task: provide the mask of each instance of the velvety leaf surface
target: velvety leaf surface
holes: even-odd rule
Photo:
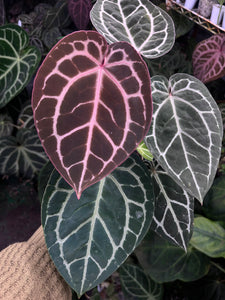
[[[221,151],[221,144],[223,133],[221,114],[216,103],[204,85],[196,78],[187,74],[175,74],[168,80],[162,76],[154,76],[152,80],[152,87],[153,107],[154,113],[151,127],[145,139],[145,143],[154,157],[167,173],[185,190],[201,202],[212,184],[216,173]]]
[[[134,265],[124,264],[119,270],[120,279],[126,298],[124,299],[129,300],[158,300],[162,299],[163,293],[163,286],[153,281],[150,277],[146,275],[142,269]]]
[[[91,0],[69,0],[68,3],[68,10],[71,17],[78,30],[87,29],[87,26],[90,20],[90,12],[92,7],[92,3]]]
[[[136,150],[137,150],[140,155],[145,159],[151,161],[153,160],[153,157],[149,150],[143,141],[139,144],[139,145]]]
[[[47,161],[47,158],[35,130],[20,129],[17,133],[16,137],[12,136],[4,138],[0,138],[0,174],[5,175],[14,175],[18,176],[21,175],[25,177],[31,177],[35,175],[42,167]]]
[[[154,232],[150,231],[145,237],[140,246],[135,251],[139,261],[146,273],[149,274],[152,279],[159,283],[166,282],[170,282],[176,280],[189,281],[193,281],[198,279],[206,275],[209,269],[210,262],[208,257],[201,253],[191,247],[187,248],[187,253],[179,247],[173,245],[167,241],[161,238]]]
[[[152,174],[154,186],[155,202],[155,210],[152,224],[151,225],[151,229],[158,233],[162,237],[167,240],[185,249],[186,250],[189,241],[191,237],[193,224],[194,212],[194,198],[186,192],[164,171],[158,166],[152,166]]]
[[[216,177],[211,188],[207,194],[204,199],[204,204],[202,208],[204,212],[205,215],[209,218],[215,220],[219,220],[224,221],[225,219],[225,176]]]
[[[125,1],[117,0],[113,1],[109,0],[97,0],[91,11],[90,17],[93,24],[99,33],[101,33],[106,39],[108,43],[113,43],[119,41],[127,41],[139,52],[145,57],[150,58],[155,58],[163,55],[171,49],[174,43],[175,34],[173,22],[171,18],[165,11],[154,5],[149,0],[123,0]]]
[[[193,61],[193,69],[194,75],[204,83],[212,81],[225,75],[225,34],[216,34],[218,35],[213,35],[209,38],[202,41],[197,45],[193,53],[192,59]]]
[[[108,46],[105,40],[99,33],[92,31],[80,31],[71,34],[62,39],[47,56],[36,76],[33,92],[33,107],[36,126],[44,148],[56,168],[74,189],[79,197],[84,189],[98,181],[111,172],[131,154],[143,139],[150,125],[152,113],[152,105],[149,74],[145,63],[132,46],[125,42],[116,43]]]
[[[0,114],[0,138],[3,137],[10,136],[13,130],[13,121],[11,117],[9,115],[5,114]]]
[[[19,26],[12,24],[0,26],[0,45],[1,43],[0,52],[0,109],[4,106],[22,90],[26,86],[34,72],[40,60],[40,54],[37,48],[29,46],[29,39],[27,33]]]
[[[53,172],[46,187],[42,204],[42,222],[44,229],[47,246],[50,254],[57,268],[63,277],[72,288],[77,292],[78,296],[91,289],[111,275],[124,261],[139,243],[146,233],[150,225],[152,219],[154,207],[154,195],[150,176],[147,168],[136,155],[128,158],[123,164],[106,177],[99,182],[86,189],[82,195],[79,202],[74,191],[63,179],[56,171]]]
[[[212,221],[204,217],[196,217],[194,220],[194,227],[193,234],[190,244],[200,251],[211,257],[224,257],[225,259],[225,229],[214,221]]]

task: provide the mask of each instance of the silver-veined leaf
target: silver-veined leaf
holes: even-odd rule
[[[174,25],[170,16],[163,10],[153,4],[148,0],[117,0],[113,1],[109,0],[97,0],[91,11],[90,17],[93,24],[98,31],[98,32],[102,34],[110,44],[115,42],[122,41],[129,42],[142,56],[149,58],[155,58],[163,55],[171,49],[174,43],[175,35]]]
[[[221,144],[223,133],[221,114],[216,103],[202,82],[190,75],[181,73],[171,76],[169,80],[162,76],[154,76],[152,80],[152,91],[154,112],[152,123],[150,130],[145,139],[145,143],[154,157],[168,174],[185,190],[201,202],[212,184],[216,173],[221,151]]]
[[[0,52],[0,108],[4,106],[22,90],[26,86],[34,72],[41,58],[40,53],[37,48],[29,45],[29,39],[27,33],[19,26],[12,24],[0,26],[0,45],[1,43]]]
[[[5,114],[0,114],[0,138],[3,137],[10,136],[13,130],[13,121],[11,117],[9,115]]]
[[[20,129],[17,133],[16,137],[12,136],[4,138],[0,138],[0,174],[5,175],[14,175],[18,176],[21,175],[25,177],[31,177],[35,175],[42,167],[47,161],[47,158],[41,144],[37,134],[35,130]]]
[[[152,224],[151,225],[151,229],[158,233],[162,237],[171,242],[187,250],[187,246],[192,234],[194,213],[194,197],[191,196],[184,190],[163,170],[158,166],[152,166],[152,174],[154,187],[155,201],[155,210]]]
[[[22,127],[23,128],[31,129],[35,129],[33,116],[33,112],[32,107],[30,101],[29,101],[24,104],[18,117],[17,124],[17,125]]]
[[[163,293],[163,286],[155,282],[140,268],[134,265],[127,264],[123,264],[119,270],[119,272],[120,278],[123,290],[126,297],[125,299],[128,300],[158,300],[162,299]]]
[[[63,277],[72,288],[80,295],[86,291],[91,289],[111,275],[124,261],[140,242],[146,233],[150,225],[152,219],[154,206],[154,195],[150,176],[147,168],[136,155],[127,159],[123,164],[102,180],[86,189],[82,194],[81,198],[78,200],[74,191],[55,170],[52,173],[44,193],[42,205],[42,222],[44,229],[47,246],[50,254],[57,268]]]

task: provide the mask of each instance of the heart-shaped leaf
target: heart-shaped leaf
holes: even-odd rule
[[[164,171],[158,166],[154,166],[152,162],[151,167],[154,186],[155,200],[155,210],[152,224],[151,225],[151,229],[158,233],[161,236],[171,242],[185,249],[186,250],[189,241],[191,237],[193,224],[194,212],[194,198],[186,192]]]
[[[160,237],[155,233],[150,231],[145,237],[141,244],[136,250],[135,252],[141,265],[147,274],[149,274],[151,278],[157,282],[161,283],[166,282],[170,282],[176,280],[189,281],[193,281],[198,279],[202,277],[208,273],[210,264],[210,260],[207,256],[191,247],[187,248],[187,253],[185,253],[183,249],[173,245]]]
[[[225,229],[214,221],[212,221],[204,217],[196,217],[194,220],[194,229],[192,238],[190,243],[194,247],[200,251],[211,257],[224,257],[225,259]]]
[[[155,58],[163,55],[171,49],[174,43],[175,35],[174,25],[172,19],[165,11],[154,5],[148,0],[126,0],[122,1],[118,0],[113,1],[109,0],[97,0],[91,11],[90,17],[92,22],[95,27],[106,39],[110,44],[119,41],[127,41],[142,55],[148,58]]]
[[[12,24],[0,26],[0,45],[1,43],[0,52],[0,109],[4,106],[22,90],[26,86],[34,72],[37,66],[40,61],[41,57],[40,53],[36,47],[29,46],[29,39],[27,33],[19,26]]]
[[[152,114],[152,105],[149,74],[146,64],[132,46],[125,42],[116,43],[108,46],[106,41],[99,33],[92,31],[80,31],[71,34],[62,39],[47,56],[36,76],[33,92],[33,107],[37,130],[45,150],[56,168],[74,189],[79,197],[84,189],[98,181],[111,172],[129,156],[143,139],[150,125]]]
[[[194,77],[187,74],[176,74],[171,77],[169,81],[164,76],[154,76],[152,82],[152,92],[154,112],[151,128],[145,139],[145,142],[150,151],[162,167],[182,188],[202,202],[205,195],[213,182],[217,168],[221,152],[221,144],[223,133],[222,121],[220,112],[216,103],[202,82]]]
[[[86,291],[91,289],[111,275],[117,269],[140,242],[146,233],[150,225],[152,219],[154,207],[154,195],[150,176],[147,168],[136,155],[127,159],[123,164],[106,177],[99,182],[86,189],[78,202],[74,191],[56,171],[53,172],[46,187],[42,204],[42,222],[44,229],[47,246],[50,254],[57,268],[63,277],[67,282],[80,296]]]
[[[218,34],[212,36],[209,38],[200,42],[196,47],[193,53],[192,59],[193,61],[193,69],[194,75],[204,83],[209,82],[224,76],[225,74],[225,34]]]
[[[68,3],[68,7],[69,13],[78,30],[87,29],[87,26],[90,20],[90,12],[92,7],[92,3],[91,0],[69,0]]]
[[[16,137],[12,136],[0,139],[0,174],[5,175],[15,175],[17,176],[22,175],[25,177],[31,177],[35,175],[43,166],[47,162],[47,158],[35,130],[20,129],[17,133]]]
[[[128,264],[123,264],[119,270],[120,279],[121,281],[122,287],[126,296],[125,300],[134,300],[132,299],[139,300],[158,300],[162,299],[163,293],[163,286],[153,281],[150,277],[146,275],[142,269],[136,266]]]

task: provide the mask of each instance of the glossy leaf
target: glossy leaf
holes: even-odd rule
[[[19,26],[12,24],[0,26],[0,45],[1,43],[0,52],[0,109],[4,106],[22,90],[26,86],[34,72],[40,60],[40,54],[37,48],[29,46],[29,39],[27,33]]]
[[[223,129],[221,115],[217,105],[205,86],[196,78],[187,74],[175,74],[168,80],[162,76],[154,76],[152,80],[152,86],[153,108],[154,112],[153,116],[152,125],[145,139],[145,143],[154,157],[163,168],[182,188],[201,202],[212,184],[216,173],[221,151],[221,144],[223,133]]]
[[[159,284],[153,281],[150,277],[146,275],[142,269],[134,265],[127,264],[123,264],[119,270],[120,280],[124,291],[126,296],[126,300],[130,299],[137,300],[158,300],[162,299],[163,294],[163,290],[162,285]]]
[[[71,17],[78,30],[87,29],[88,24],[90,20],[90,12],[92,7],[92,3],[91,0],[69,0],[68,3],[68,10]]]
[[[153,156],[152,155],[143,141],[139,144],[139,145],[136,150],[137,150],[140,155],[145,159],[151,161],[153,160]]]
[[[211,188],[204,199],[204,204],[202,208],[204,212],[205,215],[209,218],[215,220],[219,220],[224,221],[225,219],[225,176],[221,176],[216,178],[215,178],[214,182]]]
[[[214,35],[207,39],[200,42],[196,47],[193,53],[192,59],[193,61],[193,69],[194,75],[204,83],[212,81],[222,77],[225,75],[225,33]]]
[[[191,245],[193,246],[200,251],[211,257],[224,257],[225,259],[225,229],[215,222],[208,219],[204,217],[196,217],[194,220],[194,226],[193,235],[191,241]]]
[[[42,167],[46,163],[47,159],[40,142],[38,137],[35,131],[24,129],[20,129],[17,134],[16,137],[12,136],[0,139],[0,174],[5,175],[14,175],[18,176],[21,175],[25,177],[33,177]]]
[[[141,245],[137,248],[135,252],[137,256],[139,261],[146,273],[150,275],[153,280],[160,283],[166,282],[170,282],[176,280],[189,281],[193,281],[198,279],[202,277],[208,273],[210,263],[209,258],[202,253],[190,247],[187,249],[187,253],[179,247],[173,245],[167,241],[161,238],[154,232],[150,231],[146,236]]]
[[[5,114],[0,114],[0,138],[8,136],[10,136],[13,130],[13,121],[11,117],[9,115]]]
[[[91,20],[97,31],[103,35],[109,44],[119,41],[127,41],[139,52],[145,57],[150,58],[155,58],[161,56],[170,51],[174,43],[175,36],[174,25],[170,16],[164,11],[147,0],[123,0],[125,1],[117,0],[113,1],[109,0],[97,0],[96,4],[93,7],[90,14]]]
[[[187,246],[192,234],[193,223],[194,213],[194,198],[186,192],[164,171],[157,166],[152,166],[152,174],[154,186],[155,202],[155,210],[152,224],[151,225],[151,229],[158,233],[162,237],[171,242],[187,250]]]
[[[119,167],[112,173],[94,185],[86,189],[79,200],[77,199],[74,191],[55,170],[52,174],[45,190],[42,206],[42,222],[44,229],[48,250],[58,270],[70,286],[77,292],[78,296],[82,295],[86,291],[91,289],[111,275],[117,269],[140,242],[146,233],[150,225],[152,219],[154,207],[154,196],[151,181],[147,167],[143,164],[139,158],[135,157],[130,157]]]
[[[84,189],[98,181],[111,172],[131,154],[143,139],[150,125],[152,113],[152,105],[149,74],[145,63],[132,46],[125,42],[118,43],[108,46],[105,40],[99,33],[92,31],[80,31],[71,34],[62,39],[50,52],[41,66],[35,79],[33,94],[33,107],[36,126],[41,140],[46,152],[56,168],[74,189],[79,197]]]

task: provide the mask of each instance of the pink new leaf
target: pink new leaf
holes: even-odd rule
[[[94,31],[80,31],[71,34],[59,41],[49,53],[40,68],[35,79],[33,93],[32,102],[36,127],[44,148],[55,167],[76,192],[79,199],[83,190],[100,180],[111,172],[126,159],[136,148],[143,139],[149,128],[152,115],[152,103],[149,72],[145,63],[141,57],[129,43],[125,42],[114,43],[109,46],[103,36]]]
[[[205,40],[200,42],[196,47],[193,53],[192,59],[194,76],[201,80],[204,84],[205,83],[212,81],[221,77],[225,75],[225,34],[219,34],[211,37]]]
[[[69,0],[68,3],[68,10],[71,17],[78,30],[85,29],[86,29],[88,24],[90,20],[90,17],[89,17],[92,6],[91,0]]]

